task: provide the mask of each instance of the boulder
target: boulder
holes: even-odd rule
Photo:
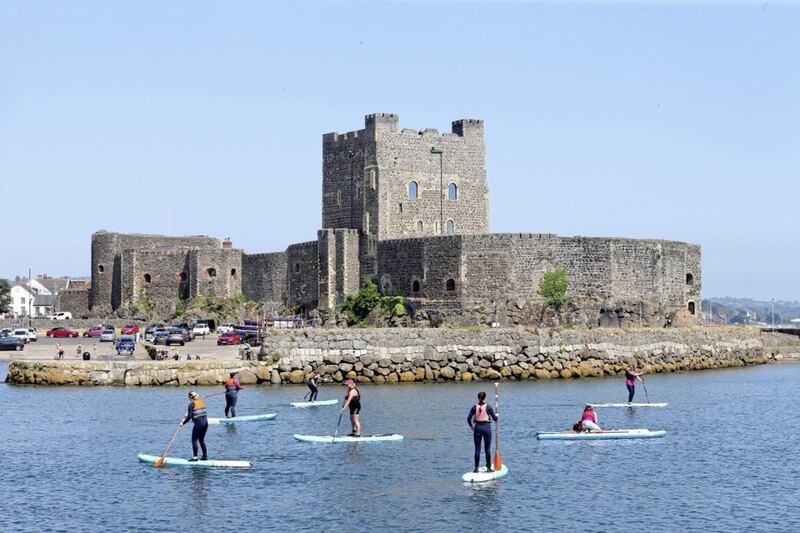
[[[391,372],[386,378],[387,382],[390,383],[397,383],[399,379],[397,373]]]
[[[416,380],[416,376],[413,372],[407,371],[400,374],[400,378],[399,378],[401,382],[413,382]]]
[[[236,376],[240,383],[246,385],[253,385],[258,383],[258,377],[251,369],[245,369],[238,372]]]
[[[442,377],[449,380],[454,378],[456,373],[454,369],[452,367],[448,366],[443,368],[442,368],[440,372],[441,377]]]
[[[463,372],[461,375],[461,381],[466,382],[474,381],[473,380],[474,376],[472,373],[468,372]]]
[[[304,383],[305,379],[305,371],[297,369],[299,370],[294,370],[290,373],[289,377],[289,381],[294,384],[299,384]]]

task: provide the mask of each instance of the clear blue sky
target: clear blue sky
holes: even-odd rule
[[[448,129],[454,118],[480,118],[485,120],[492,231],[673,239],[702,244],[704,295],[800,299],[797,280],[800,185],[800,7],[785,3],[667,3],[421,4],[214,2],[0,2],[0,188],[3,200],[0,276],[34,273],[89,275],[90,234],[99,229],[127,232],[167,233],[167,206],[172,209],[172,233],[229,236],[248,252],[278,251],[295,242],[312,240],[321,222],[321,134],[363,128],[363,115],[373,112],[398,112],[402,127]]]

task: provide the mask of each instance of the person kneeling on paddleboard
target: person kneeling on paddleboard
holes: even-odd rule
[[[592,405],[587,405],[584,410],[581,419],[581,426],[584,431],[600,431],[602,430],[598,423],[598,419],[597,414],[594,410]]]
[[[486,472],[492,472],[490,453],[492,435],[491,420],[497,421],[499,415],[495,413],[492,407],[485,402],[486,393],[482,391],[478,393],[478,403],[472,407],[468,415],[468,424],[473,431],[474,449],[474,473],[479,471],[480,454],[481,440],[483,440],[486,463]]]
[[[224,382],[226,403],[225,412],[226,418],[229,418],[229,411],[231,417],[236,417],[235,408],[238,398],[238,391],[244,388],[240,383],[236,377],[237,372],[231,372],[228,379]]]
[[[208,428],[207,412],[204,400],[194,390],[188,393],[190,401],[187,414],[180,424],[184,425],[193,420],[192,442],[193,458],[189,461],[198,461],[198,443],[202,451],[202,456],[201,460],[207,461],[207,450],[204,438]]]
[[[310,372],[306,375],[307,381],[307,385],[311,391],[310,394],[309,401],[312,402],[316,401],[318,393],[318,388],[316,382],[321,377],[319,373],[315,370]]]
[[[350,419],[352,427],[352,433],[348,436],[361,437],[361,426],[359,418],[359,415],[361,407],[360,398],[361,400],[360,392],[356,387],[354,382],[352,379],[348,379],[344,384],[347,388],[344,404],[341,410],[342,414],[349,406],[350,414]]]

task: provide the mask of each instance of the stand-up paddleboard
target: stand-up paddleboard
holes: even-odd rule
[[[166,457],[162,465],[171,466],[196,467],[203,468],[221,467],[236,468],[249,468],[253,465],[248,461],[226,460],[205,460],[191,461],[182,458]],[[147,463],[156,463],[161,457],[145,454],[138,454],[138,460]]]
[[[314,401],[294,402],[290,403],[291,406],[297,408],[306,408],[318,406],[333,405],[337,404],[339,400],[337,399],[332,399],[330,400]]]
[[[303,442],[328,443],[370,442],[393,441],[399,441],[403,440],[403,436],[398,434],[364,435],[359,437],[345,436],[324,436],[306,435],[294,434],[293,437],[297,440]]]
[[[207,420],[210,425],[226,423],[251,422],[269,420],[273,419],[277,416],[276,413],[270,413],[266,414],[232,417],[228,418],[215,418],[209,417]]]
[[[606,408],[611,407],[664,407],[668,406],[668,402],[661,403],[597,403],[589,404],[595,407],[602,407]]]
[[[501,469],[490,472],[486,472],[486,467],[480,467],[478,473],[470,472],[463,475],[462,478],[464,482],[473,483],[480,483],[492,481],[500,478],[504,476],[509,472],[505,464],[503,464]]]
[[[543,432],[537,433],[537,440],[597,440],[620,439],[638,439],[663,437],[667,432],[663,430],[659,430],[655,431],[647,429],[622,429],[618,430],[585,431],[577,433],[573,431],[551,432]]]

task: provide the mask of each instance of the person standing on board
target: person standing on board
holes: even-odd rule
[[[244,388],[240,383],[236,377],[237,372],[231,372],[228,379],[224,382],[226,403],[225,412],[226,418],[229,418],[229,411],[230,413],[230,417],[236,417],[235,408],[238,398],[238,391]]]
[[[635,393],[635,382],[637,378],[642,383],[643,381],[641,377],[642,373],[637,373],[635,365],[631,364],[625,371],[626,382],[626,386],[628,391],[628,403],[632,403]]]
[[[598,419],[597,414],[594,410],[592,405],[587,405],[584,410],[581,419],[581,426],[584,431],[602,431],[601,427],[598,424]]]
[[[492,472],[490,452],[492,437],[492,433],[491,420],[498,421],[499,414],[494,412],[492,406],[486,403],[486,393],[482,391],[478,393],[478,403],[472,406],[467,419],[468,424],[473,431],[474,449],[474,473],[479,471],[481,441],[483,441],[487,472]]]
[[[350,419],[352,427],[352,433],[348,436],[361,437],[361,426],[359,418],[359,415],[361,407],[360,398],[361,400],[360,392],[356,387],[354,382],[351,378],[344,383],[347,388],[344,404],[341,410],[342,414],[349,406],[350,414]]]
[[[321,378],[320,374],[315,370],[313,370],[306,375],[307,385],[311,391],[309,399],[310,403],[316,401],[318,393],[318,388],[316,382],[318,380]]]
[[[194,391],[190,391],[189,396],[190,401],[187,413],[181,423],[183,425],[187,424],[190,420],[193,421],[192,440],[193,458],[189,461],[198,461],[198,443],[202,451],[202,456],[201,460],[207,460],[207,450],[204,438],[208,428],[207,412],[204,400]]]

